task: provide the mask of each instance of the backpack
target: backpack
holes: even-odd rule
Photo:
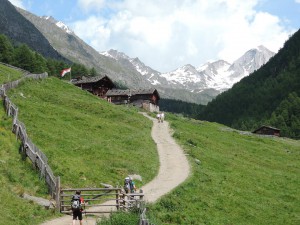
[[[124,189],[126,193],[128,193],[130,189],[130,180],[127,176],[124,181]]]
[[[72,198],[71,205],[72,209],[81,209],[81,204],[80,195],[75,194],[75,196],[74,194]]]

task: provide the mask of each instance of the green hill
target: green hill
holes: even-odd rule
[[[218,124],[188,119],[167,114],[167,118],[174,132],[173,136],[185,150],[190,160],[192,171],[190,178],[182,185],[150,207],[149,212],[164,224],[300,224],[300,195],[298,191],[300,184],[300,142],[288,139],[263,137],[237,131]],[[145,184],[155,176],[158,170],[158,158],[155,145],[151,138],[151,130],[152,122],[137,113],[137,108],[113,105],[54,77],[43,80],[26,80],[22,85],[8,93],[9,97],[19,108],[19,119],[25,123],[28,135],[33,141],[47,156],[55,175],[61,177],[62,187],[91,187],[100,186],[100,182],[116,185],[121,183],[126,174],[140,174],[144,180],[136,185],[139,186]],[[21,193],[26,192],[34,195],[45,196],[46,188],[43,182],[39,180],[30,163],[21,161],[15,136],[11,132],[11,120],[5,116],[2,107],[0,128],[1,132],[1,145],[0,149],[1,159],[0,180],[3,187],[0,193],[0,197],[9,202],[4,212],[4,224],[29,224],[30,218],[35,224],[52,216],[52,212],[43,210],[39,207],[29,202],[24,203],[24,216],[15,209],[25,201],[17,197]]]
[[[25,192],[30,195],[47,196],[47,188],[44,182],[39,179],[36,172],[32,168],[31,164],[26,161],[22,161],[18,150],[20,143],[17,142],[15,136],[11,131],[12,120],[6,116],[3,107],[1,103],[0,112],[0,181],[1,189],[0,187],[1,210],[2,214],[0,224],[12,225],[21,224],[25,225],[29,224],[36,225],[48,218],[52,217],[53,211],[51,210],[44,210],[44,208],[30,202],[19,197]]]
[[[113,105],[74,86],[55,78],[49,78],[41,81],[31,80],[26,82],[18,88],[10,91],[8,95],[19,108],[19,119],[25,123],[27,132],[32,141],[48,156],[48,162],[56,176],[61,176],[62,187],[90,187],[99,186],[101,182],[115,185],[122,184],[123,178],[129,174],[138,174],[142,176],[144,183],[153,178],[158,170],[158,160],[155,145],[151,138],[151,122],[138,113],[136,109]],[[142,157],[144,162],[139,162]]]
[[[300,194],[299,190],[300,184],[300,142],[288,139],[280,138],[264,137],[234,130],[219,124],[188,119],[167,115],[175,135],[173,135],[189,156],[192,167],[192,175],[185,183],[160,200],[157,204],[151,207],[150,211],[165,224],[241,224],[287,224],[294,225],[300,223]]]
[[[300,29],[284,44],[284,46],[274,57],[270,59],[268,63],[263,66],[258,70],[236,84],[229,90],[221,94],[206,106],[204,110],[199,114],[198,119],[203,119],[220,123],[240,129],[249,130],[254,130],[264,124],[272,125],[282,130],[281,134],[285,136],[296,138],[300,138],[300,56]]]

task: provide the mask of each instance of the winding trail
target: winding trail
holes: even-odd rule
[[[186,157],[183,151],[179,145],[175,141],[172,137],[170,132],[169,123],[166,121],[160,123],[155,119],[149,116],[145,113],[142,113],[144,116],[153,121],[153,125],[151,133],[153,139],[157,146],[157,150],[159,155],[160,166],[158,174],[153,180],[141,188],[145,194],[144,199],[148,202],[154,202],[162,196],[166,194],[183,182],[188,177],[190,172],[190,168]],[[72,225],[72,217],[68,215],[49,221],[43,223],[40,225]],[[84,217],[83,224],[95,225],[96,221],[96,217]],[[115,210],[115,208],[109,208],[105,209],[102,206],[100,210]],[[95,211],[97,210],[96,206],[95,208],[90,208]],[[111,202],[106,202],[102,204],[108,204]],[[75,223],[79,225],[79,222]]]

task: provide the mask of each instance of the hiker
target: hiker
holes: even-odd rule
[[[124,189],[127,195],[128,192],[129,194],[130,188],[130,177],[126,177],[124,180]]]
[[[129,177],[129,176],[125,178],[124,183],[124,189],[127,195],[129,193],[134,193],[136,191],[136,187],[134,182],[131,177]]]
[[[160,120],[163,124],[164,118],[164,112],[161,112],[160,116]]]
[[[160,119],[161,115],[159,112],[156,117],[157,117],[159,123],[160,121],[161,117]]]
[[[76,220],[78,219],[80,223],[80,225],[82,225],[82,212],[83,210],[82,205],[84,204],[84,200],[81,196],[81,191],[77,190],[73,196],[72,195],[71,206],[73,214],[73,221],[72,225],[74,225],[76,224]]]
[[[136,187],[134,181],[130,178],[129,184],[130,186],[130,192],[133,193],[136,191]]]

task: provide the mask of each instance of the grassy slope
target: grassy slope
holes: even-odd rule
[[[154,177],[158,169],[158,158],[155,145],[151,137],[151,130],[152,122],[137,113],[136,109],[113,105],[56,78],[49,78],[41,81],[31,80],[24,83],[20,87],[9,92],[11,99],[19,108],[19,119],[25,123],[29,136],[33,141],[48,157],[49,163],[55,174],[61,176],[62,187],[99,187],[101,182],[115,185],[122,184],[124,176],[131,174],[141,174],[144,184]],[[142,184],[138,182],[138,186]]]
[[[167,115],[171,123],[171,127],[175,131],[174,136],[189,155],[193,169],[193,173],[189,180],[183,185],[164,198],[151,209],[154,214],[167,224],[300,224],[300,194],[299,190],[300,184],[300,142],[281,138],[266,138],[255,136],[242,135],[235,131],[227,131],[220,125],[212,123],[189,120]],[[194,159],[198,159],[202,162],[198,165]]]
[[[12,134],[11,129],[12,120],[4,115],[4,109],[1,103],[0,112],[0,186],[1,212],[2,214],[0,224],[12,225],[21,224],[27,225],[28,224],[38,224],[47,218],[51,218],[53,212],[49,210],[45,210],[41,207],[19,197],[19,196],[25,192],[34,195],[46,195],[47,189],[43,181],[39,180],[37,175],[28,161],[22,161],[18,150],[20,143],[17,142],[15,136]]]
[[[0,64],[0,84],[2,84],[6,83],[10,81],[16,80],[22,77],[22,72],[11,68],[4,65]]]

